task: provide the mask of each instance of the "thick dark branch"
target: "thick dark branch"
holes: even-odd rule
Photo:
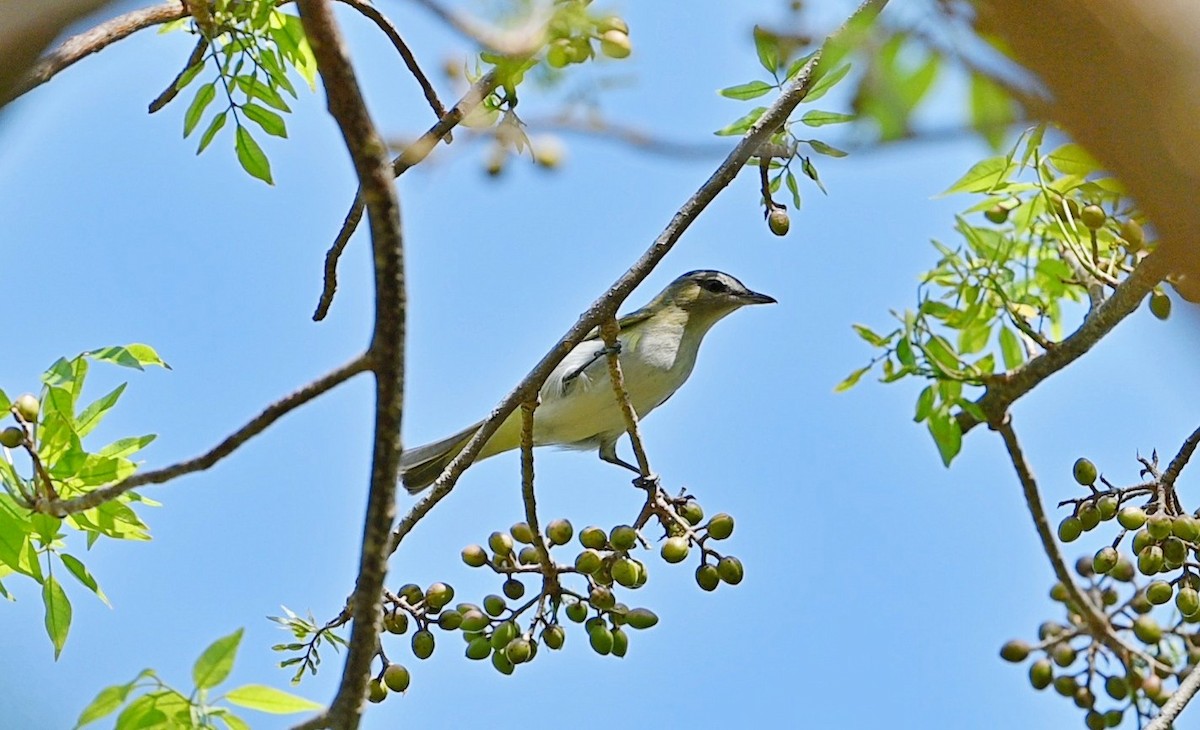
[[[338,124],[354,164],[371,231],[375,284],[375,324],[367,358],[376,378],[376,402],[371,475],[357,581],[349,603],[353,619],[344,669],[337,694],[324,718],[329,726],[341,730],[357,728],[362,714],[371,663],[376,652],[382,619],[381,598],[389,551],[389,534],[395,515],[395,494],[401,451],[400,433],[403,399],[405,314],[406,308],[400,210],[386,149],[369,115],[328,0],[299,0],[300,15],[326,91],[328,109]]]
[[[1200,443],[1200,427],[1185,440],[1177,454],[1173,459],[1159,481],[1162,486],[1168,490],[1174,487],[1175,482]]]
[[[1107,300],[1093,311],[1076,331],[1051,349],[1030,360],[1023,366],[1012,372],[997,378],[988,385],[984,393],[975,403],[988,419],[999,421],[1014,402],[1050,376],[1066,367],[1084,354],[1136,308],[1144,298],[1166,276],[1166,268],[1160,256],[1152,254],[1141,261],[1129,276],[1115,289]],[[960,428],[964,434],[982,422],[964,410],[955,415]]]
[[[59,46],[39,60],[16,84],[10,98],[16,98],[44,83],[60,72],[83,58],[127,37],[140,30],[188,16],[187,11],[181,2],[176,1],[138,10],[119,16],[65,40]]]
[[[207,37],[201,36],[188,59],[181,70],[165,89],[148,105],[148,112],[152,114],[160,110],[178,96],[180,90],[178,84],[188,70],[202,61],[209,46],[209,41]]]
[[[520,404],[533,398],[554,368],[602,321],[613,316],[623,301],[651,272],[674,246],[682,235],[721,191],[727,187],[764,142],[783,124],[808,92],[813,80],[812,74],[820,58],[819,52],[800,71],[740,141],[706,182],[682,205],[662,232],[636,262],[609,287],[507,396],[496,407],[463,449],[448,465],[426,494],[397,525],[392,534],[394,551],[422,518],[453,489],[459,477],[476,458],[482,448],[504,421]],[[866,0],[847,23],[853,23],[877,14],[886,4],[888,0]]]
[[[460,123],[465,116],[473,111],[496,87],[495,75],[489,73],[474,84],[460,100],[420,137],[405,148],[391,163],[393,175],[397,177],[426,158],[440,140],[449,137],[452,129]],[[327,314],[337,288],[337,265],[341,255],[361,220],[364,208],[361,194],[357,194],[334,241],[325,258],[323,290],[313,317],[314,321],[323,320]]]
[[[411,73],[421,87],[424,95],[435,115],[439,120],[445,115],[446,111],[430,81],[417,62],[413,53],[401,36],[394,24],[371,3],[364,0],[338,0],[353,8],[372,21],[384,34],[389,39]]]
[[[162,483],[183,475],[208,469],[252,438],[265,430],[281,417],[354,376],[368,369],[368,363],[365,355],[355,359],[270,405],[257,416],[206,453],[192,459],[159,469],[138,473],[119,483],[98,489],[73,499],[45,503],[40,510],[60,517],[90,509],[143,485]]]

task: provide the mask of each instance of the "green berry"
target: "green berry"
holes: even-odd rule
[[[1124,699],[1128,695],[1129,689],[1128,684],[1124,678],[1119,676],[1114,675],[1106,679],[1105,684],[1105,692],[1112,698],[1119,701]]]
[[[1145,511],[1137,507],[1130,506],[1121,509],[1117,516],[1117,520],[1121,527],[1130,530],[1136,530],[1140,528],[1145,524],[1147,517]]]
[[[522,521],[514,524],[510,529],[510,533],[513,539],[517,542],[525,544],[531,544],[534,539],[533,533],[528,523]]]
[[[593,526],[589,526],[580,531],[579,536],[580,543],[586,548],[597,550],[605,548],[607,544],[607,537],[605,533],[601,528]]]
[[[1123,721],[1123,710],[1119,709],[1110,709],[1103,714],[1106,728],[1116,728],[1120,726]]]
[[[652,611],[645,608],[636,608],[629,611],[625,614],[625,622],[631,627],[638,630],[649,629],[658,623],[658,616]]]
[[[536,547],[530,546],[526,546],[519,551],[518,556],[518,562],[523,565],[534,565],[540,563],[540,555]]]
[[[573,528],[570,522],[565,519],[554,519],[546,526],[546,536],[553,545],[565,545],[570,541],[573,535]]]
[[[1095,555],[1092,562],[1093,567],[1096,573],[1107,574],[1117,566],[1120,556],[1116,549],[1110,546],[1108,546],[1098,551]]]
[[[1093,710],[1089,710],[1085,716],[1085,727],[1089,730],[1102,730],[1106,727],[1103,715]]]
[[[601,623],[593,626],[589,631],[589,642],[594,651],[602,655],[608,655],[612,650],[614,642],[614,638],[611,630],[605,624]]]
[[[1154,608],[1146,596],[1144,590],[1134,595],[1130,600],[1129,606],[1131,610],[1138,614],[1145,614],[1150,612]]]
[[[1035,689],[1040,690],[1044,689],[1050,685],[1053,680],[1053,670],[1050,661],[1043,659],[1039,659],[1030,665],[1029,672],[1029,679],[1031,684]]]
[[[1155,539],[1151,537],[1146,528],[1138,531],[1134,534],[1131,547],[1134,554],[1138,554],[1145,548],[1156,543]]]
[[[1077,657],[1077,652],[1072,647],[1065,643],[1061,643],[1054,646],[1051,652],[1051,657],[1055,664],[1061,667],[1068,667],[1074,662]]]
[[[0,445],[10,448],[16,448],[22,445],[25,439],[25,433],[23,429],[18,427],[8,427],[0,431]]]
[[[622,658],[626,655],[628,647],[628,636],[621,628],[613,628],[611,632],[613,639],[613,643],[611,653],[618,658]]]
[[[721,540],[728,538],[732,534],[734,527],[734,522],[733,517],[725,513],[721,513],[710,519],[708,526],[708,534],[712,539]]]
[[[506,610],[506,603],[503,597],[493,594],[488,594],[483,601],[483,609],[489,616],[496,617]]]
[[[1055,690],[1060,696],[1067,697],[1073,697],[1078,685],[1074,678],[1066,675],[1061,675],[1053,679],[1053,685]]]
[[[424,600],[424,594],[418,585],[410,583],[402,586],[397,593],[411,606],[415,606]]]
[[[1180,612],[1185,616],[1192,616],[1200,612],[1200,592],[1193,588],[1189,587],[1182,587],[1178,592],[1176,599],[1176,605]]]
[[[1163,550],[1158,545],[1149,545],[1141,550],[1138,554],[1138,571],[1147,576],[1157,574],[1163,566],[1164,562]]]
[[[679,515],[685,519],[690,525],[695,526],[699,524],[704,518],[704,512],[699,503],[692,499],[688,499],[679,510]]]
[[[493,650],[502,650],[512,641],[518,637],[519,630],[514,622],[510,621],[506,621],[499,624],[494,630],[490,639]]]
[[[1097,467],[1088,459],[1081,457],[1075,461],[1073,468],[1073,474],[1076,481],[1081,485],[1087,486],[1094,484],[1098,476]]]
[[[1168,537],[1162,544],[1165,563],[1171,564],[1177,567],[1186,560],[1188,551],[1187,545],[1183,541],[1177,537]]]
[[[603,33],[600,37],[600,45],[601,51],[604,55],[614,59],[622,59],[628,57],[631,53],[631,44],[627,33],[614,29]]]
[[[790,218],[786,208],[780,206],[772,207],[767,215],[767,220],[769,229],[774,235],[782,237],[786,235],[790,228]]]
[[[1107,495],[1096,501],[1096,505],[1099,511],[1102,520],[1107,521],[1112,519],[1116,516],[1119,506],[1119,501],[1115,496]]]
[[[532,657],[533,652],[531,642],[522,637],[518,637],[507,644],[504,651],[507,657],[514,665],[523,663],[529,661]]]
[[[717,567],[719,577],[725,582],[731,585],[737,585],[743,580],[744,574],[744,569],[741,561],[734,557],[730,556],[726,556],[719,561]]]
[[[1062,521],[1058,527],[1058,537],[1062,542],[1067,543],[1074,541],[1083,533],[1083,527],[1081,522],[1076,516],[1069,516]]]
[[[1075,705],[1081,709],[1089,709],[1094,706],[1095,700],[1094,696],[1088,687],[1082,686],[1076,689],[1073,698]]]
[[[604,586],[596,585],[590,592],[588,602],[597,609],[606,610],[613,608],[615,604],[615,598],[611,590]]]
[[[587,604],[580,602],[575,602],[567,605],[565,612],[569,619],[576,623],[580,623],[584,621],[587,616]]]
[[[506,556],[512,552],[513,548],[513,541],[511,536],[506,533],[497,531],[490,534],[488,542],[489,546],[495,554]]]
[[[1181,515],[1174,518],[1172,525],[1172,531],[1175,536],[1184,541],[1189,542],[1196,542],[1200,535],[1200,524],[1195,517],[1187,515]]]
[[[442,612],[438,617],[438,626],[444,630],[455,630],[461,627],[462,621],[462,614],[454,610],[448,610]]]
[[[18,397],[13,403],[18,413],[23,420],[28,423],[36,423],[40,409],[40,404],[37,398],[28,392]]]
[[[415,632],[412,638],[412,651],[415,656],[420,659],[426,659],[433,654],[435,646],[435,640],[433,634],[425,629]]]
[[[492,651],[490,643],[488,639],[484,637],[480,637],[474,639],[468,643],[465,651],[467,658],[474,660],[481,660],[487,658]]]
[[[1157,540],[1164,540],[1172,534],[1173,526],[1173,520],[1167,515],[1160,512],[1149,517],[1147,521],[1146,528],[1151,537]]]
[[[395,610],[384,615],[383,623],[385,630],[392,634],[401,635],[406,632],[409,624],[408,616],[403,611]]]
[[[437,582],[430,585],[425,594],[426,605],[436,611],[447,605],[452,601],[454,594],[453,588],[447,584],[441,582]]]
[[[558,650],[562,648],[565,642],[565,630],[560,626],[555,624],[545,628],[541,634],[541,638],[548,648],[554,650]]]
[[[716,589],[720,581],[720,575],[716,566],[709,564],[705,564],[698,568],[695,575],[695,579],[698,585],[705,591],[712,591]]]
[[[661,549],[661,555],[664,560],[669,563],[679,563],[686,559],[689,553],[689,549],[688,539],[677,536],[666,539]]]
[[[1011,640],[1002,646],[1000,652],[1000,656],[1006,661],[1015,663],[1023,661],[1027,658],[1030,652],[1031,648],[1028,643],[1020,640]]]
[[[1094,230],[1101,228],[1107,220],[1107,216],[1101,207],[1093,204],[1083,207],[1080,214],[1080,219],[1087,228]]]
[[[383,674],[383,682],[389,690],[397,692],[402,692],[406,691],[410,684],[411,678],[409,671],[402,665],[398,664],[389,664]]]
[[[502,649],[494,649],[491,656],[493,668],[505,675],[511,675],[514,670],[514,664],[508,658]]]
[[[1144,232],[1141,226],[1133,219],[1127,219],[1120,224],[1120,233],[1122,238],[1129,244],[1129,248],[1135,251],[1140,249],[1145,242]]]
[[[368,698],[371,703],[380,703],[386,698],[388,690],[386,686],[378,679],[371,679],[368,685]]]
[[[485,629],[490,623],[490,619],[479,610],[469,610],[461,614],[461,622],[460,627],[463,631],[470,632],[476,632]]]
[[[990,222],[997,225],[1002,224],[1007,220],[1009,213],[1008,209],[1000,205],[995,205],[985,211],[983,216]]]
[[[1118,560],[1117,564],[1110,573],[1113,578],[1122,582],[1129,582],[1133,580],[1135,576],[1135,569],[1133,563],[1126,557],[1122,555]]]
[[[1152,314],[1157,318],[1161,320],[1165,320],[1169,318],[1171,310],[1172,304],[1171,300],[1168,295],[1158,289],[1151,293],[1149,300],[1149,307]]]
[[[622,525],[614,527],[609,536],[609,541],[615,550],[628,550],[634,547],[637,543],[638,536],[635,529],[627,525]]]
[[[610,569],[612,575],[614,580],[621,585],[627,587],[635,587],[638,583],[640,573],[639,566],[637,562],[627,557],[621,557],[614,561]]]
[[[1089,531],[1093,529],[1101,523],[1101,516],[1099,510],[1094,504],[1087,503],[1080,506],[1077,515],[1084,530]]]
[[[1063,603],[1067,602],[1070,597],[1066,587],[1063,583],[1059,582],[1054,584],[1051,589],[1049,595],[1052,600]]]
[[[1133,632],[1138,639],[1146,644],[1156,644],[1162,639],[1163,631],[1161,627],[1153,617],[1148,615],[1141,615],[1133,622]]]
[[[484,548],[478,545],[470,545],[462,549],[461,555],[463,562],[470,567],[481,567],[487,564],[487,554]]]
[[[600,554],[594,549],[588,548],[578,554],[575,561],[575,568],[581,573],[588,575],[596,573],[603,566],[603,560]]]

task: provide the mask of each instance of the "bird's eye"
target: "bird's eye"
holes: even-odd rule
[[[728,291],[728,286],[722,281],[715,279],[710,279],[701,282],[700,284],[702,288],[712,293],[722,293]]]

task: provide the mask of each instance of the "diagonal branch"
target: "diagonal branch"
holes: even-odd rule
[[[618,405],[621,410],[642,479],[647,479],[653,475],[641,437],[638,416],[632,405],[627,391],[619,358],[619,349],[618,338],[619,328],[615,318],[610,317],[600,324],[600,333],[608,351],[607,355],[610,379]]]
[[[371,474],[357,579],[349,604],[353,621],[340,686],[327,712],[313,721],[342,730],[356,729],[361,719],[371,664],[376,653],[382,618],[380,599],[386,574],[390,529],[395,516],[395,495],[401,451],[400,430],[403,407],[404,349],[406,307],[400,208],[384,143],[369,115],[329,0],[298,0],[300,16],[315,57],[327,96],[327,108],[338,124],[355,167],[370,226],[375,280],[375,322],[367,356],[376,381],[376,401]]]
[[[494,73],[489,73],[474,83],[462,98],[419,138],[410,144],[392,160],[392,175],[398,177],[427,157],[440,140],[449,138],[450,132],[496,88],[497,83]],[[364,205],[360,192],[355,198],[331,247],[325,256],[323,289],[313,317],[314,321],[323,320],[327,314],[337,288],[337,265],[341,255],[360,222],[364,211]]]
[[[1200,428],[1198,428],[1185,440],[1176,456],[1172,460],[1159,480],[1159,484],[1165,489],[1170,490],[1174,488],[1174,484],[1192,456],[1200,442]]]
[[[1129,276],[1115,289],[1107,300],[1093,311],[1076,331],[1049,350],[1028,361],[1024,366],[990,381],[984,393],[974,404],[989,419],[999,421],[1014,402],[1047,378],[1069,365],[1084,354],[1126,317],[1135,310],[1144,298],[1167,275],[1166,263],[1160,255],[1151,254],[1142,260]],[[963,435],[983,421],[964,410],[955,415]]]
[[[200,456],[162,468],[134,474],[124,481],[92,491],[73,499],[52,501],[42,504],[40,511],[61,517],[90,509],[143,485],[163,483],[180,476],[208,469],[227,456],[253,437],[264,431],[279,418],[369,368],[366,356],[360,356],[270,405],[245,425],[225,438],[219,444]]]
[[[676,244],[682,235],[707,207],[731,182],[764,142],[782,125],[807,94],[814,80],[813,73],[821,57],[819,51],[805,65],[711,175],[678,210],[666,227],[639,259],[604,292],[508,395],[498,404],[461,451],[448,465],[426,494],[397,525],[392,534],[392,551],[396,549],[421,519],[452,490],[461,475],[477,457],[482,448],[508,416],[522,403],[533,398],[554,368],[602,321],[613,316],[623,301],[653,270]],[[849,26],[869,20],[887,4],[887,0],[866,0],[843,26],[829,38],[836,38]]]
[[[1159,715],[1146,725],[1144,730],[1169,730],[1173,727],[1173,723],[1179,715],[1200,689],[1200,671],[1193,669],[1180,683],[1176,690],[1162,707]]]

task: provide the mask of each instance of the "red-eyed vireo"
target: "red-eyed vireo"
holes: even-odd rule
[[[690,377],[702,339],[716,322],[745,305],[775,303],[775,298],[750,290],[731,275],[712,270],[697,270],[680,276],[644,307],[619,319],[619,359],[632,405],[641,418],[666,401]],[[540,390],[540,404],[534,412],[534,445],[554,445],[578,449],[597,449],[601,460],[639,471],[616,455],[616,442],[627,430],[609,376],[605,344],[595,330],[588,338],[576,346],[552,372]],[[430,485],[465,445],[481,424],[476,423],[445,439],[402,452],[401,477],[406,490],[414,495]],[[478,460],[519,447],[522,418],[519,410],[513,412],[482,448]]]

